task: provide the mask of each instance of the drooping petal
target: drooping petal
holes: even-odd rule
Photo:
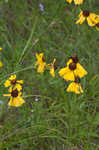
[[[0,46],[0,51],[2,51],[2,48]]]
[[[8,103],[8,106],[13,106],[13,97],[11,95],[10,100]]]
[[[3,94],[3,96],[11,96],[11,94]]]
[[[4,66],[3,65],[3,64],[0,60],[0,67]]]
[[[74,81],[75,80],[75,76],[73,71],[72,71],[67,68],[66,74],[64,74],[63,78],[67,81]]]
[[[40,63],[42,62],[42,60],[44,54],[42,53],[38,54],[37,52],[36,54],[37,61],[36,64],[37,62]]]
[[[51,64],[48,64],[48,67],[50,71],[51,76],[54,78],[55,77],[54,64],[56,61],[55,57],[53,61]]]
[[[65,79],[67,82],[69,80],[74,81],[75,77],[73,71],[71,71],[68,67],[64,67],[66,68],[63,68],[58,72],[60,76],[61,77]]]
[[[24,83],[23,80],[17,80],[17,83],[23,84]]]
[[[83,13],[78,20],[77,19],[76,24],[82,24],[85,20],[86,19],[83,15]]]
[[[7,87],[11,86],[11,82],[12,81],[6,80],[4,84],[5,87]]]
[[[69,66],[69,64],[73,62],[72,59],[69,59],[68,63],[67,61],[67,66]]]
[[[25,103],[24,99],[21,97],[17,97],[15,98],[11,98],[8,104],[9,106],[13,106],[18,107]]]
[[[11,94],[12,90],[12,85],[10,88],[9,86],[8,92],[10,92]]]
[[[43,63],[39,64],[39,65],[37,69],[37,73],[38,71],[41,75],[44,71],[46,63]]]
[[[50,69],[50,73],[53,78],[55,77],[54,67]]]
[[[22,92],[19,92],[18,95],[19,98],[22,94]]]
[[[66,72],[66,67],[61,69],[60,70],[58,73],[60,77],[63,77]]]
[[[18,89],[16,90],[20,91],[22,90],[22,86],[20,84],[16,84],[14,87],[14,89]]]
[[[75,5],[79,5],[83,3],[83,0],[74,0]]]
[[[73,82],[71,83],[70,83],[66,91],[69,92],[73,92],[77,94],[83,93],[83,90],[80,84]]]
[[[65,0],[69,3],[71,3],[73,1],[71,0]]]
[[[89,26],[95,26],[95,22],[93,21],[92,20],[90,17],[91,16],[87,17],[87,21]]]
[[[12,76],[8,79],[10,80],[11,80],[11,81],[16,79],[16,75],[10,75]]]
[[[81,78],[86,75],[87,75],[87,71],[78,63],[77,62],[77,67],[74,71],[74,73],[75,75],[80,77]]]

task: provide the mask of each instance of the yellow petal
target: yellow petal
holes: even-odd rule
[[[76,22],[76,24],[81,24],[85,21],[85,17],[82,15]]]
[[[0,60],[0,67],[4,66],[3,65],[3,64]]]
[[[23,84],[24,83],[23,80],[17,80],[17,83]]]
[[[13,98],[11,97],[9,102],[8,105],[11,106],[19,107],[20,106],[24,103],[25,103],[24,99],[20,97]]]
[[[3,96],[11,96],[11,94],[3,94]]]
[[[83,3],[83,0],[74,0],[75,5],[79,5]]]
[[[22,92],[19,92],[18,95],[19,98],[22,94]]]
[[[58,73],[60,77],[63,77],[66,72],[66,67],[61,69],[60,70]]]
[[[83,93],[83,90],[80,84],[73,82],[71,83],[70,83],[66,91],[69,92],[73,92],[77,94]]]
[[[5,87],[7,87],[11,86],[11,82],[8,80],[6,80],[4,84]]]
[[[51,68],[50,71],[51,76],[54,78],[55,76],[54,68]]]
[[[8,92],[10,92],[11,94],[12,90],[12,85],[8,90]]]
[[[87,75],[87,71],[78,63],[77,62],[77,67],[74,71],[75,75],[80,77],[81,78],[86,75]]]
[[[71,0],[65,0],[69,3],[71,3],[73,1]]]
[[[10,75],[12,76],[8,79],[10,80],[11,80],[11,81],[16,79],[16,75]]]
[[[66,68],[63,68],[58,72],[60,76],[61,77],[68,81],[69,80],[74,81],[75,79],[75,77],[73,71],[71,71],[68,67],[64,67]]]
[[[56,63],[56,59],[55,57],[52,63],[54,66],[55,61]]]
[[[38,54],[37,52],[36,54],[37,62],[35,63],[41,63],[42,61],[42,59],[44,54],[42,53]]]
[[[11,95],[10,100],[8,103],[8,106],[12,106],[13,102],[13,99]]]
[[[92,20],[90,17],[91,16],[87,17],[87,21],[89,26],[95,26],[95,22],[93,21]]]
[[[46,63],[45,62],[40,64],[39,65],[37,69],[37,73],[38,71],[41,75],[44,71]]]
[[[16,88],[19,92],[20,91],[22,90],[22,86],[20,84],[16,84],[14,88],[14,91]]]
[[[68,80],[73,81],[75,80],[75,76],[73,71],[69,70],[68,71],[66,74],[65,73],[63,77],[66,81],[70,81]]]
[[[69,66],[69,64],[73,62],[72,59],[69,59],[68,63],[67,61],[67,66]]]
[[[0,46],[0,51],[2,51],[2,48]]]

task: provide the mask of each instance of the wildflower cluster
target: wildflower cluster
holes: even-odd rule
[[[67,89],[67,92],[75,92],[77,94],[83,93],[83,91],[80,84],[80,79],[87,74],[87,72],[79,63],[78,57],[76,56],[72,56],[67,63],[67,66],[59,70],[61,71],[57,72],[60,74],[58,75],[64,79],[64,80],[69,81],[74,81],[71,83],[70,84]],[[41,75],[43,73],[45,68],[49,69],[50,71],[51,76],[54,77],[55,77],[55,70],[54,72],[55,66],[54,64],[56,60],[55,58],[52,63],[48,64],[46,64],[45,59],[43,57],[43,53],[39,53],[41,54],[36,54],[37,62],[35,64],[37,67],[37,73],[38,71]]]
[[[83,93],[83,91],[80,84],[80,79],[87,74],[87,72],[79,63],[78,57],[77,56],[73,56],[71,57],[70,58],[68,62],[67,61],[67,66],[59,70],[61,71],[57,72],[60,74],[58,75],[64,79],[64,80],[69,81],[73,81],[72,84],[71,82],[67,89],[68,92],[75,92],[77,94]]]
[[[11,75],[11,77],[7,80],[5,81],[4,86],[8,88],[8,90],[9,94],[5,94],[2,96],[9,96],[10,97],[10,101],[8,103],[9,106],[13,106],[18,107],[22,105],[25,101],[24,100],[21,96],[22,94],[22,88],[23,80],[16,80],[16,75]]]
[[[81,10],[79,15],[78,16],[79,18],[76,22],[76,24],[82,24],[86,19],[88,24],[88,25],[92,27],[95,26],[97,31],[99,31],[99,15],[98,15],[94,13],[89,12],[91,11],[85,10]],[[83,0],[74,0],[75,5],[79,5],[83,3]],[[72,3],[72,0],[66,0],[66,2],[71,3]]]
[[[83,10],[85,11],[81,11],[78,17],[80,18],[76,21],[76,24],[82,24],[86,19],[87,21],[89,26],[96,26],[96,30],[99,31],[99,15],[95,14],[96,13],[91,13],[87,10]]]

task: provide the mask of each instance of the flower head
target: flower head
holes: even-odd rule
[[[83,93],[83,90],[80,84],[80,78],[77,76],[75,76],[75,78],[74,82],[70,83],[66,91],[69,92],[73,92],[77,94]]]
[[[46,64],[45,60],[43,56],[45,54],[42,53],[38,54],[37,52],[36,55],[37,60],[35,64],[35,65],[37,68],[37,73],[38,71],[41,75],[43,73],[45,68]]]
[[[5,81],[4,85],[5,87],[9,87],[9,92],[13,91],[11,90],[14,89],[18,89],[16,90],[20,91],[22,90],[22,86],[19,84],[23,84],[23,80],[16,80],[16,75],[11,75],[9,79]]]
[[[74,0],[75,5],[79,5],[83,3],[83,0]],[[71,3],[73,1],[71,0],[65,0],[69,3]]]
[[[0,46],[0,51],[2,51],[2,48]]]
[[[81,11],[79,15],[79,18],[76,22],[76,24],[82,24],[86,19],[87,21],[89,26],[95,26],[95,24],[96,24],[99,17],[99,15],[94,14],[96,13],[91,13],[87,10],[83,10],[85,11]]]
[[[67,63],[67,67],[62,68],[58,73],[59,73],[59,76],[63,78],[67,81],[69,80],[74,81],[75,80],[75,76],[79,76],[81,78],[87,74],[86,70],[78,63],[78,57],[77,56],[74,56],[70,57],[69,61]]]
[[[13,106],[18,107],[22,105],[24,103],[25,103],[24,99],[21,97],[22,93],[23,92],[20,92],[16,89],[13,90],[9,93],[11,94],[5,94],[2,96],[9,96],[10,97],[10,101],[8,102],[8,106]]]
[[[4,66],[3,65],[1,61],[0,62],[0,67]]]
[[[50,73],[53,78],[55,77],[55,70],[56,68],[54,64],[55,64],[56,60],[55,57],[53,61],[53,62],[49,64],[46,65],[47,69],[50,70]]]

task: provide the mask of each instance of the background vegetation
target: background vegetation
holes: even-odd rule
[[[98,109],[99,92],[99,32],[94,28],[89,27],[86,22],[82,25],[75,25],[75,21],[81,9],[87,9],[92,12],[99,14],[99,2],[96,0],[90,0],[84,1],[83,5],[75,6],[74,3],[70,4],[66,3],[65,0],[0,0],[0,45],[3,49],[1,53],[1,61],[3,62],[3,66],[0,70],[0,150],[99,150],[98,141],[99,137],[98,133],[99,125],[99,107]],[[66,92],[67,83],[59,77],[57,73],[59,69],[65,66],[66,62],[71,55],[78,55],[80,62],[88,72],[88,75],[82,79],[81,83],[84,90],[84,94],[78,95]],[[24,79],[23,96],[26,102],[22,107],[16,108],[7,106],[8,98],[1,96],[8,91],[4,87],[4,82],[10,75],[16,73],[18,79]],[[52,62],[54,56],[57,60],[56,65],[57,63],[58,68],[56,71],[56,77],[52,78],[48,71],[41,75],[34,68],[34,64],[36,60],[35,55],[36,52],[43,52],[47,62]],[[44,7],[44,12],[41,11],[39,5],[41,2]]]

